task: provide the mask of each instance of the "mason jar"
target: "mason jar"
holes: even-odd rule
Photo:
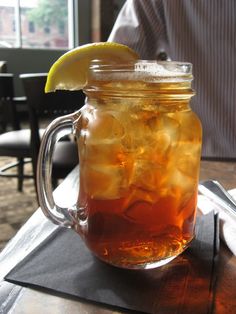
[[[142,269],[157,267],[168,263],[186,249],[194,237],[202,135],[201,124],[196,114],[192,111],[190,102],[194,92],[191,86],[192,78],[192,64],[168,61],[162,62],[141,60],[125,64],[100,61],[91,62],[88,79],[84,91],[87,97],[86,105],[76,113],[59,119],[50,126],[42,143],[39,160],[38,187],[40,204],[43,210],[53,221],[74,229],[82,238],[90,250],[100,259],[110,264],[123,268]],[[50,172],[44,163],[49,163],[58,130],[66,125],[67,133],[72,132],[76,138],[79,156],[79,168],[78,177],[79,183],[78,199],[72,210],[66,208],[62,210],[55,203],[48,205],[47,198],[52,198],[48,183],[50,179]],[[56,213],[60,213],[60,220]]]

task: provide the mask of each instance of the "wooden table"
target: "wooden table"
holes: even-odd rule
[[[84,301],[85,302],[62,297],[55,296],[31,289],[11,284],[2,279],[9,271],[14,266],[53,231],[57,227],[44,217],[39,208],[17,234],[7,245],[0,255],[0,313],[30,313],[50,313],[57,314],[72,313],[100,314],[123,313]],[[217,282],[216,286],[214,308],[213,312],[216,314],[230,314],[236,313],[236,256],[233,256],[223,243],[220,248],[219,263],[217,273]],[[221,162],[203,161],[201,165],[200,179],[214,179],[218,180],[228,189],[236,188],[236,163],[232,162]],[[60,205],[72,204],[76,198],[77,184],[77,169],[75,169],[57,189],[55,192],[55,198]],[[66,194],[68,199],[62,199]]]

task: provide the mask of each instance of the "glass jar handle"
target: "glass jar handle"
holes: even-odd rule
[[[37,173],[37,190],[39,202],[40,206],[46,217],[48,217],[53,223],[65,226],[66,227],[71,227],[74,223],[73,216],[69,214],[68,208],[64,208],[57,205],[54,200],[53,196],[53,192],[51,180],[52,168],[52,158],[55,145],[57,141],[61,138],[66,135],[73,134],[74,128],[74,124],[77,122],[81,115],[81,110],[77,111],[77,112],[60,117],[52,121],[48,127],[47,127],[42,139],[38,158]]]

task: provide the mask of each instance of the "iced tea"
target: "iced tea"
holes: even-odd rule
[[[88,246],[100,259],[117,266],[132,268],[149,268],[165,264],[183,251],[194,237],[194,229],[197,199],[199,164],[201,149],[201,127],[198,117],[190,110],[189,101],[193,94],[191,87],[191,76],[182,79],[181,75],[173,76],[171,80],[164,77],[156,77],[157,73],[152,73],[147,77],[141,70],[133,79],[129,71],[124,76],[121,71],[114,80],[113,74],[108,71],[97,76],[93,74],[86,89],[88,101],[76,130],[79,145],[80,167],[80,191],[78,201],[78,217],[79,223],[75,228],[83,237]]]

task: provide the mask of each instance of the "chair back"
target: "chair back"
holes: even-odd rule
[[[27,74],[21,74],[20,79],[22,80],[25,93],[27,99],[28,105],[41,115],[51,115],[52,117],[59,116],[73,112],[79,109],[84,103],[85,96],[82,90],[78,91],[58,91],[50,93],[45,93],[44,90],[47,78],[47,73],[29,73]]]
[[[11,73],[0,73],[0,99],[4,99],[13,98],[14,94],[14,87],[13,81],[14,75]]]
[[[0,73],[7,73],[7,61],[0,61]]]
[[[82,90],[78,91],[58,91],[51,93],[45,93],[44,90],[47,78],[47,73],[27,73],[19,75],[22,81],[25,94],[27,99],[27,103],[29,114],[29,120],[31,131],[31,146],[33,159],[33,163],[36,167],[37,161],[36,162],[39,151],[40,145],[40,121],[46,118],[47,121],[55,119],[56,117],[71,113],[76,111],[80,109],[84,104],[85,96]]]
[[[3,131],[5,131],[6,125],[10,122],[13,128],[13,129],[17,130],[20,128],[20,124],[17,116],[15,104],[13,103],[14,91],[14,75],[11,73],[0,73],[0,121],[2,128]]]

